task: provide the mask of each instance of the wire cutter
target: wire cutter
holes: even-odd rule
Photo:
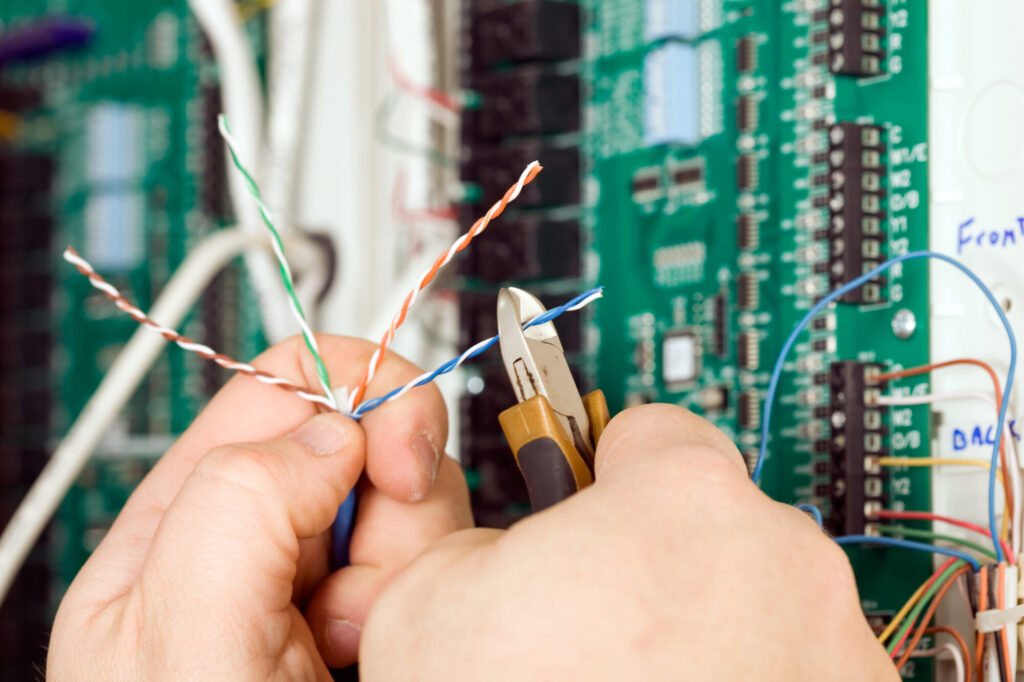
[[[511,287],[500,290],[497,305],[497,318],[502,358],[513,387],[518,403],[500,414],[499,421],[525,480],[534,513],[543,510],[591,484],[594,479],[594,450],[610,418],[605,396],[599,389],[581,397],[573,378],[553,322],[548,322],[523,329],[523,325],[547,311],[540,301],[525,291]]]

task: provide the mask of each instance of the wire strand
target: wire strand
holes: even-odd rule
[[[982,526],[959,519],[928,512],[881,510],[873,513],[874,517],[883,519],[906,520],[919,520],[945,523],[981,534],[988,536],[989,532]],[[1010,553],[1010,549],[1005,540],[1002,541],[1004,552]]]
[[[272,247],[278,262],[281,276],[294,317],[298,323],[307,348],[313,357],[317,376],[326,398],[332,409],[338,410],[338,402],[332,388],[325,364],[321,356],[315,336],[306,319],[305,313],[295,291],[293,276],[284,251],[284,245],[268,209],[263,200],[258,186],[239,157],[237,144],[231,132],[226,116],[222,114],[218,117],[218,128],[229,149],[235,167],[245,180],[247,189],[255,202],[262,220],[270,234]]]
[[[131,303],[112,285],[101,277],[71,246],[64,253],[64,259],[76,266],[80,273],[87,277],[91,285],[100,291],[120,309],[141,324],[189,352],[193,352],[226,368],[252,377],[264,383],[285,389],[304,399],[327,409],[341,412],[354,419],[358,419],[386,402],[398,400],[414,388],[433,382],[437,377],[449,373],[470,359],[479,356],[495,345],[501,337],[497,335],[477,343],[455,358],[380,397],[367,400],[350,411],[341,410],[330,405],[324,396],[318,395],[291,382],[229,357],[161,325]],[[602,297],[603,287],[597,287],[580,294],[561,306],[550,309],[524,324],[524,329],[551,321],[568,312],[578,311]]]
[[[996,372],[989,363],[973,358],[959,358],[951,360],[927,364],[907,369],[880,374],[871,378],[875,382],[880,382],[916,376],[940,369],[944,369],[956,366],[975,366],[984,369],[992,381],[996,407],[1001,403],[1002,393]],[[1007,507],[1014,510],[1013,516],[1014,526],[1014,539],[1012,545],[1016,553],[1020,551],[1021,537],[1020,525],[1021,521],[1020,511],[1024,505],[1024,501],[1016,499],[1021,495],[1020,485],[1019,466],[1010,466],[1007,462],[1007,454],[1005,442],[1000,441],[1001,466],[1003,473],[1004,492],[1007,496]],[[1016,483],[1018,488],[1011,494],[1007,486]],[[1012,479],[1010,475],[1016,468],[1016,474]],[[1017,455],[1015,446],[1012,454]],[[1009,443],[1014,444],[1013,438]]]
[[[394,339],[396,331],[404,322],[409,311],[416,302],[421,292],[434,278],[441,268],[450,262],[458,252],[466,248],[474,238],[484,231],[491,222],[502,214],[508,204],[517,199],[524,187],[531,182],[542,169],[539,163],[534,161],[525,168],[515,185],[509,188],[501,199],[494,204],[468,231],[457,239],[445,253],[441,254],[406,296],[401,307],[394,316],[388,329],[384,334],[364,373],[351,396],[350,403],[350,410],[354,411],[356,406],[363,398],[369,383],[373,378],[383,359],[384,353]]]
[[[812,306],[790,334],[780,351],[773,369],[765,396],[759,450],[752,477],[753,481],[759,484],[767,452],[771,423],[772,408],[786,359],[800,334],[815,316],[827,306],[848,292],[856,289],[899,263],[917,259],[932,259],[946,262],[964,273],[983,293],[1002,323],[1010,344],[1010,359],[998,417],[997,432],[1002,431],[1006,415],[1017,362],[1017,345],[1013,330],[1001,306],[983,281],[965,265],[947,255],[929,251],[916,251],[892,258],[846,284],[832,291]],[[999,558],[1003,559],[1003,551],[1000,545],[995,513],[995,470],[999,464],[1000,449],[998,440],[993,447],[988,493],[988,514],[993,545]]]

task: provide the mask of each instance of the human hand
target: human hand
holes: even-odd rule
[[[341,415],[319,415],[311,404],[245,377],[235,377],[216,397],[142,482],[66,594],[56,617],[48,657],[48,680],[191,679],[242,680],[293,679],[330,679],[327,666],[338,667],[355,662],[363,620],[374,598],[389,578],[435,540],[472,524],[464,479],[457,464],[442,454],[447,435],[446,409],[436,387],[421,388],[368,414],[359,425]],[[340,504],[364,472],[357,519],[350,546],[351,566],[329,575],[327,532]],[[334,382],[353,385],[366,365],[375,346],[363,341],[325,336],[318,339]],[[292,339],[260,356],[253,365],[305,385],[318,385],[312,363],[301,339]],[[411,363],[389,355],[369,391],[389,389],[421,374]]]
[[[596,456],[596,484],[505,532],[477,529],[453,534],[422,555],[386,588],[372,608],[362,639],[360,672],[363,680],[752,680],[761,682],[898,680],[897,673],[862,616],[851,568],[844,554],[804,513],[768,498],[751,483],[737,449],[719,430],[683,409],[661,405],[632,409],[615,418],[603,434]]]

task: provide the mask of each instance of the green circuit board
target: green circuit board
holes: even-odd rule
[[[824,2],[736,1],[692,3],[699,10],[697,35],[652,39],[648,11],[661,3],[638,0],[584,0],[589,17],[584,42],[586,196],[584,222],[591,234],[590,257],[606,295],[594,309],[591,332],[598,339],[591,368],[614,411],[644,402],[673,402],[703,414],[732,436],[747,457],[757,455],[764,395],[776,356],[783,343],[810,306],[831,289],[826,267],[834,244],[825,235],[830,221],[829,153],[832,124],[846,122],[877,125],[883,146],[884,244],[879,259],[927,247],[927,3],[893,0],[884,4],[885,55],[879,75],[860,77],[829,73],[828,15]],[[836,304],[797,343],[784,368],[773,412],[762,487],[774,498],[789,503],[811,502],[830,512],[829,478],[813,464],[827,459],[829,387],[819,383],[834,360],[848,360],[908,367],[929,361],[927,266],[912,263],[890,272],[873,302]],[[931,559],[898,550],[854,549],[850,551],[866,612],[893,612],[931,572]],[[929,410],[918,407],[887,416],[884,449],[899,456],[927,455],[930,437]],[[928,471],[895,470],[886,484],[887,503],[911,509],[930,508]],[[653,141],[651,107],[679,105],[670,92],[681,89],[694,117],[678,128],[682,141]],[[895,313],[917,320],[909,339],[894,334]],[[904,669],[904,677],[930,679],[930,668]],[[668,94],[652,98],[650,90],[663,82]]]
[[[187,252],[205,235],[229,223],[223,151],[214,120],[220,109],[219,79],[211,51],[190,13],[186,0],[11,0],[0,7],[0,25],[12,30],[51,15],[90,21],[95,31],[85,45],[3,68],[5,86],[39,91],[42,104],[24,114],[14,148],[51,157],[55,168],[52,251],[49,265],[54,289],[48,310],[53,339],[51,439],[60,439],[95,390],[112,360],[137,328],[59,256],[64,247],[72,244],[116,287],[143,310],[149,308]],[[173,346],[163,352],[62,505],[51,532],[52,609],[145,472],[185,428],[228,374]],[[222,271],[180,330],[236,357],[252,358],[265,347],[254,299],[239,262]],[[262,23],[250,25],[253,44],[262,51]]]

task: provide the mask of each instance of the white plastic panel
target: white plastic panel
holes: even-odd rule
[[[932,0],[930,4],[930,73],[931,249],[957,258],[977,272],[999,298],[1016,330],[1024,329],[1024,107],[1024,46],[1017,34],[1024,21],[1024,4],[1011,0],[993,0],[982,7],[959,0]],[[991,363],[1003,379],[1008,365],[1008,346],[1002,326],[977,288],[946,264],[931,264],[931,352],[933,361],[965,356],[978,358]],[[983,403],[961,401],[936,404],[935,411],[940,417],[935,454],[944,457],[988,458],[992,447],[981,441],[994,437],[995,410]],[[934,510],[984,523],[984,473],[937,467],[934,477]],[[932,375],[932,392],[993,390],[982,369],[968,368],[945,369]],[[1020,386],[1014,386],[1011,418],[1016,416]]]
[[[1024,22],[1024,4],[1014,0],[993,0],[974,4],[959,0],[929,0],[930,87],[929,100],[930,209],[930,243],[933,250],[958,258],[985,280],[1003,306],[1016,331],[1024,330],[1024,127],[1024,43],[1018,37]],[[1009,357],[1006,335],[982,294],[963,276],[944,263],[931,264],[931,361],[971,356],[989,362],[1004,381]],[[934,456],[988,459],[992,446],[983,442],[994,437],[995,411],[991,406],[974,400],[936,403],[937,426]],[[936,512],[987,525],[985,471],[958,467],[936,467],[933,471],[933,505]],[[992,392],[991,381],[980,368],[964,367],[933,372],[931,386],[935,393],[970,391]],[[939,618],[954,624],[962,610],[947,599]],[[1020,386],[1014,386],[1009,419],[1017,418],[1020,407]],[[1024,425],[1014,426],[1014,434],[1024,434]]]

